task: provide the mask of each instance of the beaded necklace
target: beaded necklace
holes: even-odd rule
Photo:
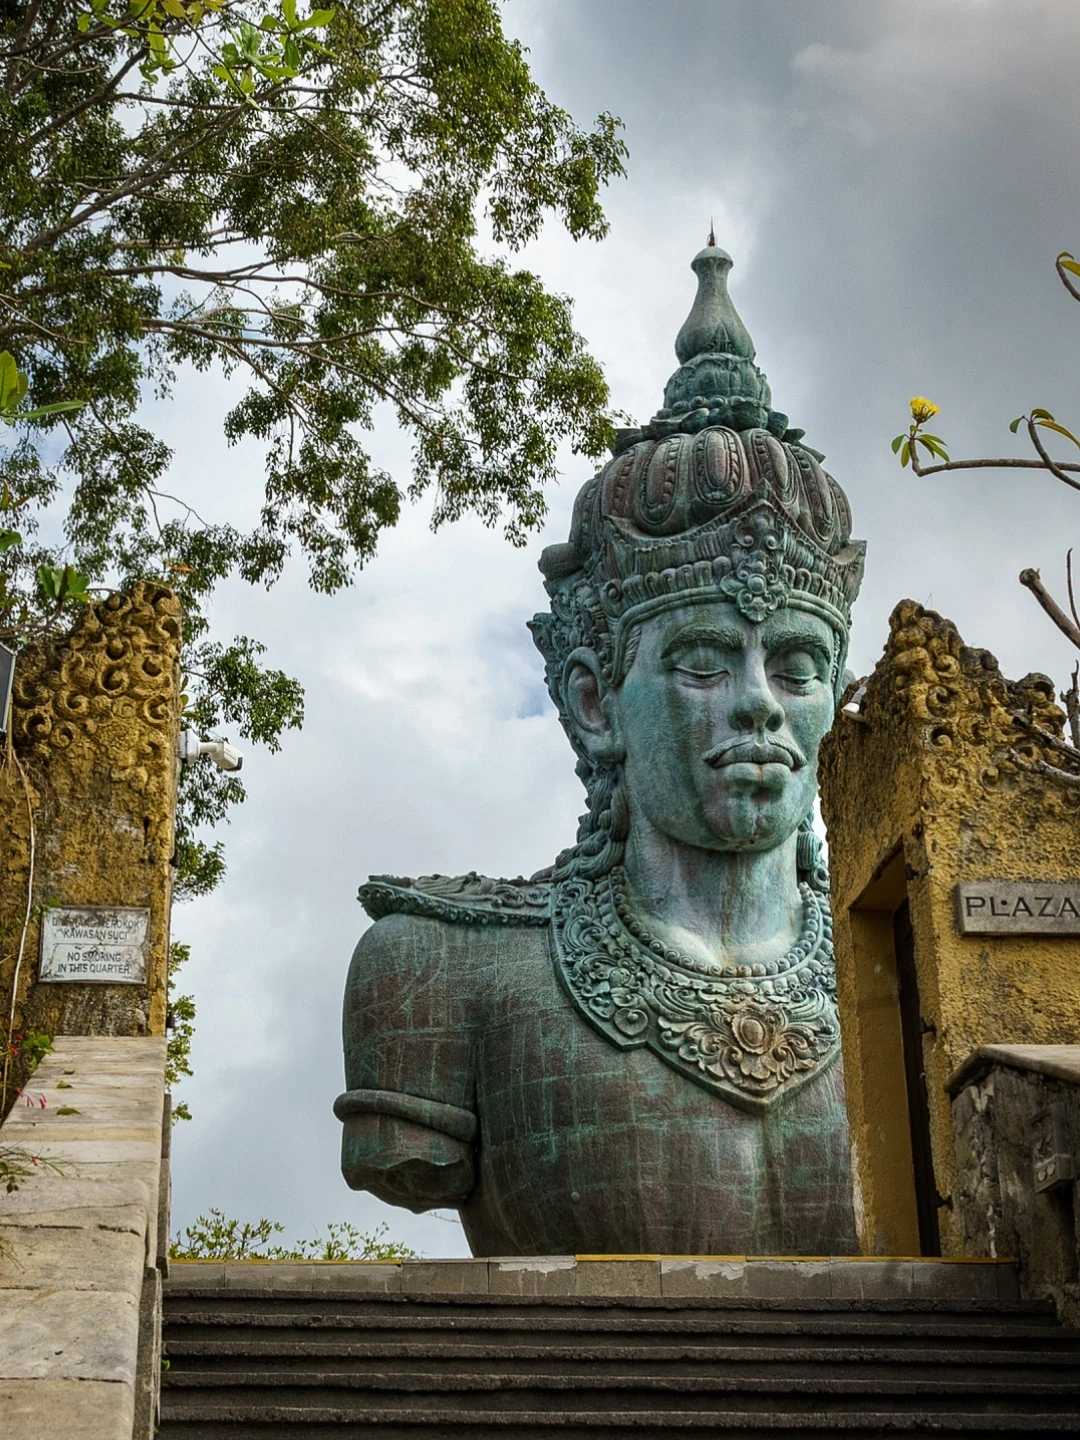
[[[799,884],[804,913],[798,941],[778,960],[751,964],[708,966],[654,937],[630,903],[625,873],[620,867],[595,880],[572,877],[556,886],[551,926],[553,960],[559,977],[583,1018],[620,1049],[647,1046],[670,1066],[739,1107],[759,1111],[807,1081],[834,1061],[839,1051],[830,915],[826,903],[808,883]]]

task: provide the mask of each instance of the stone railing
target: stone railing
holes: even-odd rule
[[[1031,1298],[1052,1300],[1063,1320],[1080,1325],[1080,1045],[1026,1045],[996,1044],[978,1048],[949,1080],[956,1148],[957,1181],[953,1193],[953,1211],[962,1241],[972,1253],[1017,1257],[1022,1293]]]
[[[0,1428],[4,1440],[40,1440],[46,1436],[95,1440],[148,1440],[154,1433],[160,1377],[161,1282],[166,1266],[169,1182],[167,1101],[164,1089],[165,1037],[61,1037],[36,1072],[0,1130],[0,1146],[15,1147],[54,1164],[58,1170],[40,1167],[11,1194],[0,1193]]]

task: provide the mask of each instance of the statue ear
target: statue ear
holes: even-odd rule
[[[589,649],[581,647],[572,652],[565,662],[562,679],[562,693],[566,707],[582,745],[591,760],[598,763],[615,763],[625,758],[614,693],[605,678],[595,653]]]

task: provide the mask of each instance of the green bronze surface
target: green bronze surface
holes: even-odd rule
[[[348,1183],[415,1210],[456,1205],[475,1253],[850,1253],[854,1239],[847,1135],[826,876],[811,825],[818,751],[842,688],[850,609],[862,576],[863,546],[852,539],[845,494],[777,411],[725,284],[731,258],[711,244],[693,260],[699,292],[676,344],[680,363],[658,416],[640,431],[623,432],[614,458],[578,495],[569,543],[548,547],[540,561],[551,606],[531,624],[589,802],[574,845],[531,879],[373,877],[360,894],[375,923],[359,942],[348,977],[344,1021],[347,1089],[334,1106],[344,1125],[342,1168]]]

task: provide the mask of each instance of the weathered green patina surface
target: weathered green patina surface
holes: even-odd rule
[[[349,1184],[415,1210],[456,1205],[475,1253],[848,1253],[855,1245],[826,876],[810,824],[819,748],[842,688],[850,609],[862,576],[863,546],[851,540],[847,498],[772,403],[750,339],[726,292],[730,257],[711,244],[694,259],[699,294],[675,345],[681,363],[652,422],[620,435],[615,457],[578,495],[569,543],[547,548],[540,562],[551,604],[531,625],[589,799],[576,844],[531,880],[375,877],[360,893],[376,924],[360,939],[348,978],[344,1022],[347,1089],[334,1106],[344,1125],[342,1169]]]

